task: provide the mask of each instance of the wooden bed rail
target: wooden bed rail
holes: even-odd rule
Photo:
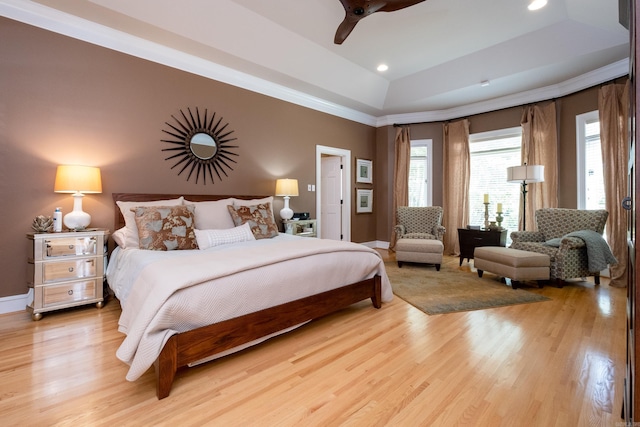
[[[372,278],[266,309],[239,317],[174,335],[167,341],[155,363],[158,399],[163,399],[169,395],[178,368],[224,351],[310,320],[316,319],[344,308],[370,297],[375,308],[381,308],[381,277],[377,275]]]

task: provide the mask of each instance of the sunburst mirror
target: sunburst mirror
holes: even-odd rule
[[[209,116],[206,108],[202,117],[197,107],[194,114],[189,107],[186,114],[180,109],[181,119],[171,115],[176,124],[165,122],[170,129],[163,129],[164,133],[169,135],[174,139],[164,139],[160,141],[174,145],[174,147],[161,149],[162,151],[177,152],[164,160],[177,160],[171,169],[182,166],[177,175],[180,175],[188,169],[187,181],[195,174],[196,184],[202,176],[204,185],[208,179],[215,184],[214,173],[220,181],[223,175],[228,178],[227,170],[233,170],[230,163],[238,163],[231,157],[239,155],[230,150],[239,147],[228,144],[238,138],[229,137],[234,131],[225,131],[229,123],[222,124],[222,116],[216,120],[216,112]]]

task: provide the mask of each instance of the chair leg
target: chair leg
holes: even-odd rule
[[[595,285],[600,285],[600,277],[599,275],[595,275],[594,278]]]
[[[438,271],[440,271],[441,264],[435,264],[437,272]]]
[[[397,261],[397,264],[399,268],[402,268],[402,261]]]
[[[479,277],[482,278],[483,274],[483,270],[478,269],[477,272]]]

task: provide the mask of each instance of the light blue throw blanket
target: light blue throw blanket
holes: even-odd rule
[[[586,244],[588,259],[588,267],[590,272],[598,272],[607,268],[608,268],[609,264],[617,264],[617,260],[611,251],[609,246],[603,237],[597,232],[590,230],[581,230],[569,233],[563,237],[576,237],[582,239]]]

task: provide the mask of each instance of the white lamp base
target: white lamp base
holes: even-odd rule
[[[65,215],[63,221],[66,227],[71,230],[83,230],[90,224],[91,220],[91,216],[87,213],[82,210],[82,199],[84,195],[80,193],[75,193],[73,196],[74,200],[74,204],[73,211]]]
[[[283,197],[284,201],[284,206],[282,210],[281,208],[280,215],[283,220],[288,220],[292,218],[293,217],[293,213],[292,209],[289,208],[289,201],[290,197],[289,196],[285,196]]]

